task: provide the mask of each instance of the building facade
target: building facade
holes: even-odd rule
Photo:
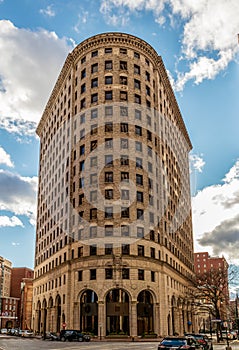
[[[148,43],[134,36],[121,33],[98,34],[82,42],[68,55],[45,109],[37,129],[40,140],[40,152],[37,223],[33,293],[33,327],[36,332],[58,331],[62,328],[74,328],[89,332],[101,338],[115,335],[136,337],[148,334],[165,335],[192,330],[193,322],[189,304],[185,302],[184,296],[190,286],[194,271],[188,154],[191,149],[191,143],[165,69],[162,59]]]

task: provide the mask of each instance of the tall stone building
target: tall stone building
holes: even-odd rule
[[[193,329],[193,321],[189,303],[185,303],[185,295],[193,275],[193,249],[188,154],[191,149],[191,143],[170,84],[162,59],[148,43],[134,36],[121,33],[107,33],[94,36],[82,42],[68,55],[45,109],[37,129],[40,140],[40,157],[37,228],[35,256],[35,272],[33,290],[33,325],[35,331],[42,332],[49,330],[58,331],[62,328],[74,328],[89,332],[100,337],[119,336],[166,335]]]

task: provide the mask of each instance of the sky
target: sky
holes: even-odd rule
[[[54,85],[67,56],[77,45],[90,36],[105,32],[123,32],[135,35],[148,42],[162,57],[193,146],[190,156],[191,186],[194,240],[195,251],[207,251],[212,255],[225,256],[228,262],[239,265],[239,129],[239,101],[238,94],[239,72],[239,46],[238,42],[239,24],[239,0],[77,0],[62,1],[58,0],[0,0],[0,251],[0,255],[12,261],[14,267],[25,266],[34,268],[34,255],[39,142],[35,130]]]

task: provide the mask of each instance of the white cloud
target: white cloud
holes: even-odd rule
[[[200,191],[192,198],[193,216],[193,223],[195,243],[195,251],[202,251],[206,250],[215,254],[222,253],[230,259],[234,258],[239,247],[239,183],[238,168],[239,162],[238,160],[225,176],[222,184],[220,184],[209,186]]]
[[[142,11],[152,11],[156,21],[160,26],[164,25],[166,18],[169,18],[169,23],[173,28],[175,21],[180,21],[183,26],[183,32],[181,40],[182,44],[181,51],[178,55],[181,61],[185,61],[189,67],[189,71],[178,72],[176,80],[173,85],[175,89],[179,91],[183,89],[185,85],[189,80],[193,80],[197,84],[201,83],[204,79],[214,79],[216,75],[225,69],[232,60],[236,59],[236,55],[238,51],[237,35],[239,26],[239,4],[238,0],[200,0],[196,1],[186,0],[141,0],[137,1],[133,0],[101,0],[101,13],[107,14],[106,19],[110,16],[119,16],[121,11],[121,16],[127,11],[128,21],[130,14]],[[167,5],[167,11],[164,10]]]
[[[26,120],[29,123],[37,123],[40,118],[60,70],[68,53],[73,47],[69,45],[66,38],[60,39],[54,32],[50,32],[41,29],[35,32],[25,29],[15,27],[10,21],[4,20],[0,20],[0,51],[5,53],[0,56],[0,127],[4,127],[11,132],[20,130]],[[32,133],[32,127],[29,132]],[[25,130],[28,133],[27,127]]]
[[[49,17],[53,17],[55,16],[55,12],[52,8],[52,5],[48,5],[46,9],[40,9],[40,10],[39,12],[44,15]]]
[[[24,215],[29,219],[30,224],[34,225],[36,218],[36,209],[37,187],[38,179],[35,177],[23,177],[17,174],[6,171],[0,169],[0,194],[1,192],[0,201],[0,210],[8,211],[14,213],[14,215]]]
[[[74,27],[74,30],[79,34],[80,32],[80,28],[81,30],[82,25],[86,24],[88,20],[89,12],[87,11],[82,11],[82,12],[78,14],[78,20]]]
[[[203,168],[205,164],[205,162],[202,157],[201,155],[191,154],[190,153],[189,160],[190,158],[190,163],[191,171],[195,170],[199,172],[202,172]]]
[[[18,242],[12,242],[12,246],[19,246],[21,244]]]
[[[11,160],[11,158],[9,154],[7,154],[5,150],[0,146],[0,164],[4,164],[9,167],[14,167],[14,163]]]
[[[6,216],[0,216],[0,227],[12,227],[19,226],[24,227],[24,226],[20,219],[15,216],[10,217]]]

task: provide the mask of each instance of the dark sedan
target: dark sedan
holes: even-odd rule
[[[62,330],[60,333],[60,340],[63,341],[77,341],[81,342],[84,341],[89,342],[90,340],[90,336],[86,334],[81,333],[79,330]]]
[[[183,349],[192,350],[199,349],[203,349],[203,348],[193,337],[185,336],[168,336],[164,338],[158,346],[158,350],[163,350],[163,349],[167,350],[172,349],[172,350]]]

